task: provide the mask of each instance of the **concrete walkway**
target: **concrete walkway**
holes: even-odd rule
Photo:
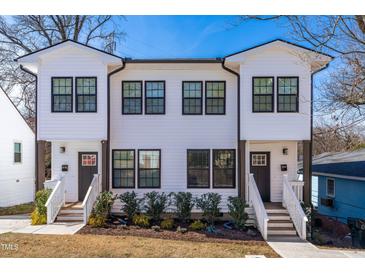
[[[268,239],[268,243],[274,250],[277,253],[284,258],[365,258],[365,250],[361,251],[333,249],[321,249],[312,244],[307,241],[303,241],[298,237],[285,237],[273,236]]]
[[[81,223],[73,223],[69,222],[61,223],[57,223],[46,225],[41,225],[33,226],[30,224],[30,220],[29,215],[13,215],[11,216],[0,216],[0,233],[6,233],[10,232],[15,233],[42,234],[66,235],[70,235],[74,234],[82,228],[85,225]]]

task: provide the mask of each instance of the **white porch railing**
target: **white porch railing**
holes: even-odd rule
[[[65,203],[65,182],[64,177],[60,177],[62,178],[56,180],[57,182],[50,195],[45,205],[47,209],[47,224],[50,224],[54,222],[61,208]],[[55,180],[48,181],[49,185],[53,185]],[[46,183],[45,186],[47,188]]]
[[[292,187],[288,181],[288,177],[287,175],[283,175],[283,206],[287,209],[296,229],[298,233],[300,238],[304,240],[306,239],[306,224],[308,220],[295,193],[294,192]]]
[[[269,219],[267,214],[260,194],[255,181],[254,176],[255,175],[251,174],[249,176],[248,192],[249,198],[249,203],[253,208],[254,209],[257,221],[258,227],[264,239],[267,240],[267,233],[268,223]]]
[[[82,204],[84,224],[87,224],[89,218],[94,204],[98,196],[101,191],[101,185],[100,174],[95,174],[86,194]]]
[[[293,191],[300,202],[303,202],[303,194],[304,182],[302,181],[290,181],[289,183],[292,187]]]

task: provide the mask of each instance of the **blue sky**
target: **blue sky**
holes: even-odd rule
[[[126,33],[125,40],[117,49],[117,53],[123,56],[135,58],[203,58],[222,57],[251,46],[266,42],[278,38],[291,40],[283,23],[273,21],[257,22],[251,21],[236,25],[238,17],[234,16],[126,16],[123,22],[123,29]]]

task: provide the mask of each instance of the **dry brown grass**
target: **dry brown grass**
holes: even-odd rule
[[[22,204],[9,207],[0,207],[0,216],[9,215],[24,214],[31,213],[34,209],[34,203],[25,203],[27,204]]]
[[[79,257],[83,258],[87,257],[146,258],[165,258],[170,257],[183,258],[206,257],[213,258],[224,258],[243,257],[246,255],[264,255],[267,257],[279,257],[265,242],[221,243],[197,242],[168,240],[126,236],[85,235],[48,235],[18,234],[8,233],[0,235],[0,257]],[[5,250],[1,247],[7,244],[17,245],[18,249],[15,251]]]

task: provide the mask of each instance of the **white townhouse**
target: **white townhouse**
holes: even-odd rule
[[[34,201],[35,183],[35,135],[16,107],[5,92],[0,91],[0,179],[0,207],[6,207]]]
[[[83,202],[84,219],[97,192],[101,189],[120,193],[133,190],[140,194],[154,190],[164,192],[188,191],[196,195],[208,192],[216,192],[222,195],[222,211],[227,211],[226,203],[229,196],[239,196],[249,202],[251,210],[263,235],[284,233],[297,233],[304,238],[306,219],[299,203],[302,199],[309,204],[311,185],[312,78],[314,74],[327,66],[333,57],[281,40],[275,40],[222,58],[212,59],[132,59],[122,58],[73,41],[68,40],[22,57],[17,60],[23,69],[37,76],[37,137],[38,163],[37,186],[42,189],[44,181],[43,148],[46,141],[52,143],[52,177],[59,186],[54,191],[65,194],[65,202]],[[304,182],[297,182],[298,144],[303,143],[304,171]],[[56,205],[51,219],[56,218],[59,209]],[[287,220],[287,224],[280,226],[282,220]]]

